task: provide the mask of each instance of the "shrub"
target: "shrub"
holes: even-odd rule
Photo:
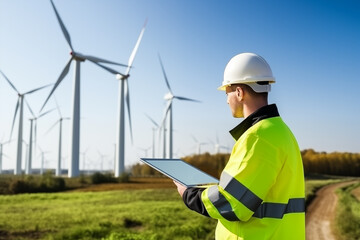
[[[95,172],[91,177],[91,180],[92,184],[110,183],[112,183],[116,182],[116,179],[109,173],[103,174],[99,172]]]
[[[66,186],[65,187],[65,182],[63,178],[55,177],[49,172],[40,177],[34,176],[26,176],[22,178],[16,178],[12,180],[9,186],[9,192],[14,194],[25,193],[49,192],[56,192],[65,190]]]
[[[118,178],[118,182],[122,183],[126,183],[129,182],[130,176],[130,174],[125,172],[121,174]]]
[[[42,192],[56,192],[65,190],[65,182],[63,178],[55,177],[54,177],[50,174],[46,174],[41,178],[41,182],[39,187],[39,191]]]
[[[14,194],[23,193],[29,193],[33,191],[33,189],[29,183],[27,181],[19,179],[16,179],[12,181],[9,187],[10,192]]]

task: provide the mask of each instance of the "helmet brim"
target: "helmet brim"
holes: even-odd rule
[[[259,84],[255,82],[246,82],[232,83],[235,84],[245,84],[252,88],[255,92],[259,93],[264,92],[270,92],[271,90],[271,83],[275,83],[275,82],[274,78],[272,81],[269,81],[269,84],[263,85]],[[224,91],[226,91],[226,87],[231,85],[233,84],[225,84],[217,88],[217,90]]]

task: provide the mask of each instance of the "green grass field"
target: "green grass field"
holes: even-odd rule
[[[216,221],[199,215],[187,209],[180,198],[175,188],[166,188],[162,189],[149,189],[123,190],[99,192],[78,192],[35,194],[0,195],[0,239],[109,239],[113,240],[120,239],[185,239],[213,239]],[[307,197],[314,193],[316,189],[335,180],[307,180],[306,185]]]
[[[207,239],[207,236],[212,236],[216,221],[201,216],[186,209],[175,189],[156,189],[152,190],[128,190],[101,192],[73,193],[29,194],[6,196],[0,196],[0,239],[120,239]]]

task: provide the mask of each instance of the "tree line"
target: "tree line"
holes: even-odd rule
[[[305,173],[314,173],[334,175],[345,176],[360,176],[360,153],[336,152],[329,153],[323,152],[317,152],[312,149],[308,149],[301,152],[303,160],[304,168]]]
[[[301,152],[305,174],[313,174],[311,173],[345,176],[360,176],[360,153],[334,152],[330,153],[322,152],[317,152],[312,149],[306,149]],[[220,153],[216,154],[203,153],[205,154],[187,156],[182,158],[183,160],[217,178],[219,178],[221,173],[225,166],[231,154]],[[145,164],[137,164],[131,167],[131,175],[136,176],[161,176],[163,175]]]

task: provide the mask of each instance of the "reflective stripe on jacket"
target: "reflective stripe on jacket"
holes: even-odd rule
[[[305,196],[303,166],[300,151],[296,140],[290,130],[279,116],[275,105],[269,105],[257,111],[242,122],[232,133],[236,140],[229,160],[221,175],[219,185],[208,187],[201,193],[201,199],[209,216],[219,220],[216,232],[216,239],[257,239],[293,239],[305,239]]]

